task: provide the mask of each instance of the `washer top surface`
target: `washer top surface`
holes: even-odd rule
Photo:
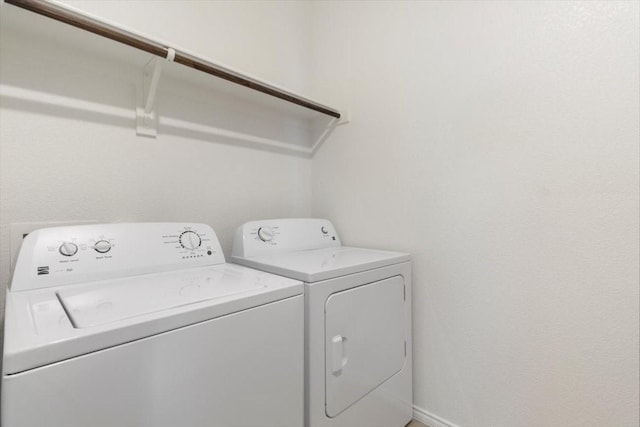
[[[169,230],[185,228],[176,224],[111,224],[41,230],[29,235],[22,248],[11,289],[7,290],[3,374],[12,374],[237,312],[301,294],[301,282],[240,266],[225,263],[220,251],[217,256],[197,256],[220,250],[215,233],[205,225],[190,225],[189,230],[197,229],[199,238],[207,237],[209,246],[197,251],[195,234],[185,243],[167,243],[174,235]],[[154,243],[163,249],[152,259],[131,257],[125,246],[139,244],[138,237],[143,237],[153,254]],[[111,236],[112,258],[104,259],[104,253],[85,243],[90,235],[100,239],[100,234]],[[62,254],[60,250],[68,240],[76,243],[78,253],[71,256]],[[48,271],[42,281],[30,270],[41,271],[46,265]],[[93,280],[78,282],[76,274]],[[175,268],[175,262],[183,263],[181,268]],[[172,268],[168,270],[165,264],[170,261]],[[73,238],[58,239],[64,234]],[[159,237],[156,242],[151,238],[155,234]],[[20,267],[31,271],[18,271]],[[103,246],[92,244],[102,250]]]
[[[399,263],[409,261],[411,255],[404,253],[341,246],[340,241],[334,227],[329,221],[320,219],[284,219],[280,220],[253,221],[245,224],[237,229],[231,261],[236,263],[311,283]],[[260,231],[267,229],[268,233],[261,237]]]
[[[141,276],[60,288],[53,291],[67,314],[70,322],[76,328],[89,328],[117,322],[128,323],[138,317],[158,313],[163,315],[184,310],[191,311],[199,302],[208,307],[216,305],[220,307],[237,299],[247,300],[250,296],[268,293],[292,285],[249,269],[227,264],[165,273],[145,275]],[[39,329],[46,325],[41,325],[43,319],[34,316],[34,322]]]

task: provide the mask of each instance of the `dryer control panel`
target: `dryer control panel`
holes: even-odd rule
[[[233,248],[233,256],[244,257],[250,257],[284,251],[295,251],[333,247],[340,247],[341,243],[333,225],[328,219],[276,219],[272,220],[253,221],[245,223],[236,230]]]
[[[224,263],[225,259],[216,235],[212,228],[205,224],[185,223],[123,223],[119,224],[96,224],[42,229],[32,232],[24,239],[16,265],[11,286],[12,291],[40,288],[159,272],[191,267],[205,266]]]

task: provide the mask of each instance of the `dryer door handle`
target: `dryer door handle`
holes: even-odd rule
[[[337,335],[332,338],[332,375],[338,376],[342,373],[342,369],[346,366],[348,359],[346,352],[346,344],[347,338],[340,335]]]

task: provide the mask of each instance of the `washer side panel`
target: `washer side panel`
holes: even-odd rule
[[[198,427],[215,424],[220,427],[301,427],[303,419],[303,296],[297,296],[151,337],[3,378],[2,409],[2,425],[16,427],[49,426],[53,427],[120,426],[153,427]]]

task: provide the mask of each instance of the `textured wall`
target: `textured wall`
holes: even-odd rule
[[[308,86],[308,64],[311,54],[309,47],[309,10],[303,2],[277,1],[242,1],[226,0],[208,1],[190,0],[186,1],[140,0],[61,0],[65,4],[154,37],[203,56],[220,64],[225,64],[268,81],[281,85],[290,90],[305,92]]]
[[[467,427],[638,426],[638,311],[639,13],[638,2],[334,2],[314,3],[314,87],[352,110],[352,123],[337,130],[313,160],[313,215],[331,217],[346,244],[410,251],[414,257],[414,341],[415,403],[423,420]]]

